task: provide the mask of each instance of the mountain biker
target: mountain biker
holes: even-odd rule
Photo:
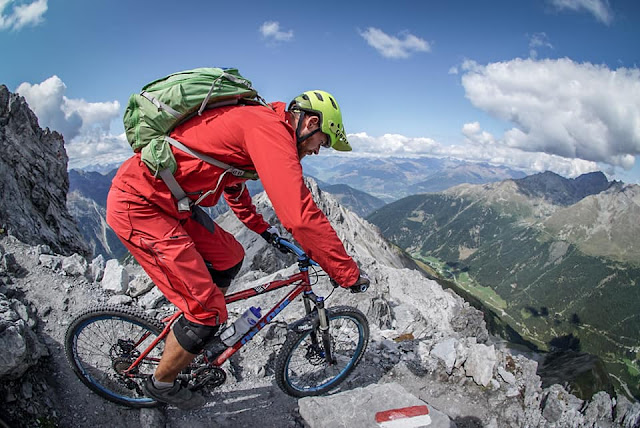
[[[167,338],[163,355],[155,373],[142,384],[146,394],[157,400],[187,409],[204,405],[204,397],[185,388],[175,380],[179,372],[186,367],[213,337],[227,317],[224,294],[242,265],[245,251],[235,238],[216,224],[195,204],[190,211],[181,211],[166,184],[151,173],[137,153],[123,163],[113,180],[107,203],[107,222],[169,301],[184,312]],[[190,148],[236,167],[256,171],[280,221],[310,256],[340,285],[356,291],[369,281],[349,255],[326,217],[317,207],[304,183],[300,161],[307,155],[318,154],[320,147],[351,151],[344,129],[340,108],[332,95],[323,90],[306,91],[293,100],[287,108],[281,101],[266,105],[227,106],[207,110],[176,127],[170,136]],[[214,206],[222,195],[233,212],[247,227],[270,242],[280,233],[258,213],[244,184],[245,178],[237,177],[180,150],[172,149],[179,166],[174,176],[191,200],[203,206]]]

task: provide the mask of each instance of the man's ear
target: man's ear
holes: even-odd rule
[[[311,130],[313,130],[319,127],[319,124],[320,120],[318,116],[310,115],[306,117],[308,117],[307,127]]]

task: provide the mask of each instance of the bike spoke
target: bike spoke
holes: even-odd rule
[[[293,387],[300,390],[319,389],[332,382],[353,364],[359,342],[360,333],[357,324],[353,319],[346,317],[331,319],[330,326],[330,336],[333,360],[330,365],[326,360],[321,341],[315,346],[311,339],[311,333],[305,336],[290,357],[287,372],[287,378]]]
[[[92,378],[96,384],[113,391],[124,396],[141,397],[140,389],[135,380],[122,374],[136,359],[145,348],[149,346],[155,337],[154,333],[140,341],[149,331],[145,328],[129,321],[117,318],[105,318],[91,322],[76,334],[76,357],[78,362],[88,376]],[[153,373],[161,355],[160,349],[155,349],[137,366],[135,374],[136,378],[140,379],[146,375]]]

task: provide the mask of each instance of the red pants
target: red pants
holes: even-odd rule
[[[244,256],[244,250],[233,236],[216,225],[213,233],[192,219],[179,220],[169,215],[140,197],[112,187],[107,198],[107,222],[157,286],[170,302],[183,311],[186,319],[199,324],[217,325],[227,320],[227,312],[223,294],[214,283],[205,263],[205,259],[217,270],[222,271],[231,268],[241,262]]]

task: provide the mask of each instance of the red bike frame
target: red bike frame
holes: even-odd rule
[[[249,341],[297,297],[302,293],[313,295],[309,279],[309,273],[307,267],[300,267],[301,271],[285,279],[262,284],[258,286],[233,293],[224,297],[226,304],[243,300],[280,289],[295,283],[299,283],[251,328],[241,339],[232,346],[228,348],[214,360],[207,363],[216,366],[220,366],[229,358],[233,355]],[[172,324],[182,315],[182,311],[178,310],[177,312],[161,321],[167,324],[160,334],[141,354],[123,374],[134,377],[134,370],[147,356],[157,345],[161,341],[165,339],[169,332]],[[136,344],[136,346],[143,342],[152,332],[147,332]],[[305,301],[305,306],[309,312],[308,302]],[[159,359],[155,358],[153,360],[159,361]]]

